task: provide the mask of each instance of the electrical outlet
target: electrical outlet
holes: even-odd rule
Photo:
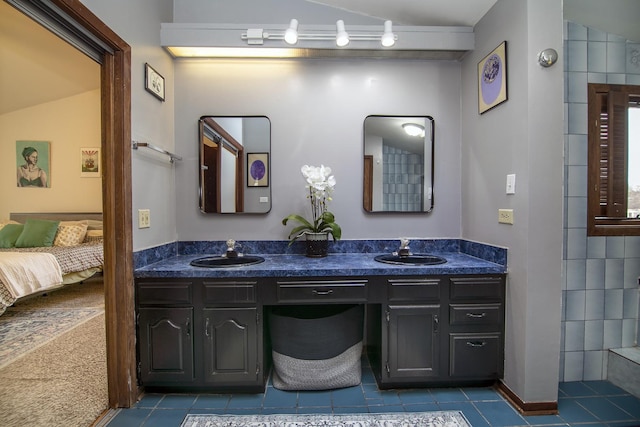
[[[148,209],[139,209],[138,212],[138,226],[140,229],[145,228],[149,228],[150,226],[150,210]]]
[[[509,224],[514,224],[513,209],[499,209],[498,212],[498,222],[500,223]]]

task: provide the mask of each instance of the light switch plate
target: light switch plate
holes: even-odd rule
[[[506,186],[506,194],[515,194],[515,183],[516,175],[514,174],[509,174],[507,175]]]

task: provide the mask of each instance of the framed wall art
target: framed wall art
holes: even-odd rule
[[[482,114],[491,109],[504,102],[508,99],[507,90],[507,42],[504,41],[490,53],[481,60],[478,64],[478,113]]]
[[[165,81],[163,76],[161,75],[147,63],[145,63],[145,89],[161,101],[165,101]]]
[[[247,187],[269,187],[269,154],[265,152],[266,153],[247,153]]]
[[[17,182],[17,187],[32,187],[49,188],[51,185],[51,150],[49,141],[16,141]]]
[[[80,176],[82,177],[99,178],[101,175],[101,163],[100,148],[80,148],[81,160],[81,169]]]

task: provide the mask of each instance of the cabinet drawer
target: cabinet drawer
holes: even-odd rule
[[[493,334],[450,334],[450,376],[455,377],[484,378],[490,379],[502,377],[503,356],[502,351],[502,335],[498,333]]]
[[[203,284],[203,299],[205,304],[236,303],[256,303],[257,299],[257,282],[253,281],[246,281],[212,282],[205,281]]]
[[[451,300],[461,300],[463,299],[475,301],[482,300],[502,300],[504,293],[504,280],[500,277],[463,277],[459,278],[453,277],[450,280],[450,296]]]
[[[405,301],[423,301],[427,300],[438,301],[440,298],[440,279],[393,279],[388,281],[388,298],[390,302]]]
[[[497,326],[502,324],[501,313],[501,304],[488,304],[484,305],[476,304],[450,304],[450,325],[454,326],[459,325],[495,325]]]
[[[178,305],[191,304],[193,299],[192,296],[192,281],[146,281],[137,283],[137,296],[139,304],[144,305]]]
[[[323,281],[277,282],[277,298],[279,303],[292,303],[296,302],[315,303],[338,302],[367,302],[367,280],[354,280],[352,281]]]

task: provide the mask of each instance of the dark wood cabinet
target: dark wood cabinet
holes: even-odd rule
[[[138,314],[138,330],[140,346],[139,351],[140,355],[139,359],[140,375],[143,382],[171,382],[188,383],[194,380],[193,347],[193,335],[192,330],[193,308],[181,308],[140,308]]]
[[[400,277],[368,276],[295,279],[291,278],[212,279],[206,278],[137,278],[136,283],[137,335],[139,382],[148,389],[227,391],[263,391],[269,374],[270,352],[268,328],[264,319],[267,306],[353,303],[366,305],[366,352],[380,388],[486,383],[503,376],[504,349],[505,275],[446,275],[442,276]]]
[[[440,305],[394,305],[388,307],[386,323],[388,340],[385,370],[388,378],[395,380],[405,379],[412,382],[440,376],[440,334],[439,327]]]
[[[136,290],[139,378],[142,385],[149,389],[173,389],[224,390],[238,388],[245,390],[263,390],[267,373],[264,368],[262,307],[257,303],[257,281],[182,279],[137,279]]]
[[[368,354],[379,388],[393,388],[402,386],[443,385],[489,382],[499,378],[503,375],[504,353],[504,293],[505,281],[503,276],[446,276],[442,277],[387,278],[379,285],[385,287],[387,297],[381,308],[374,305],[368,305],[367,340]]]

